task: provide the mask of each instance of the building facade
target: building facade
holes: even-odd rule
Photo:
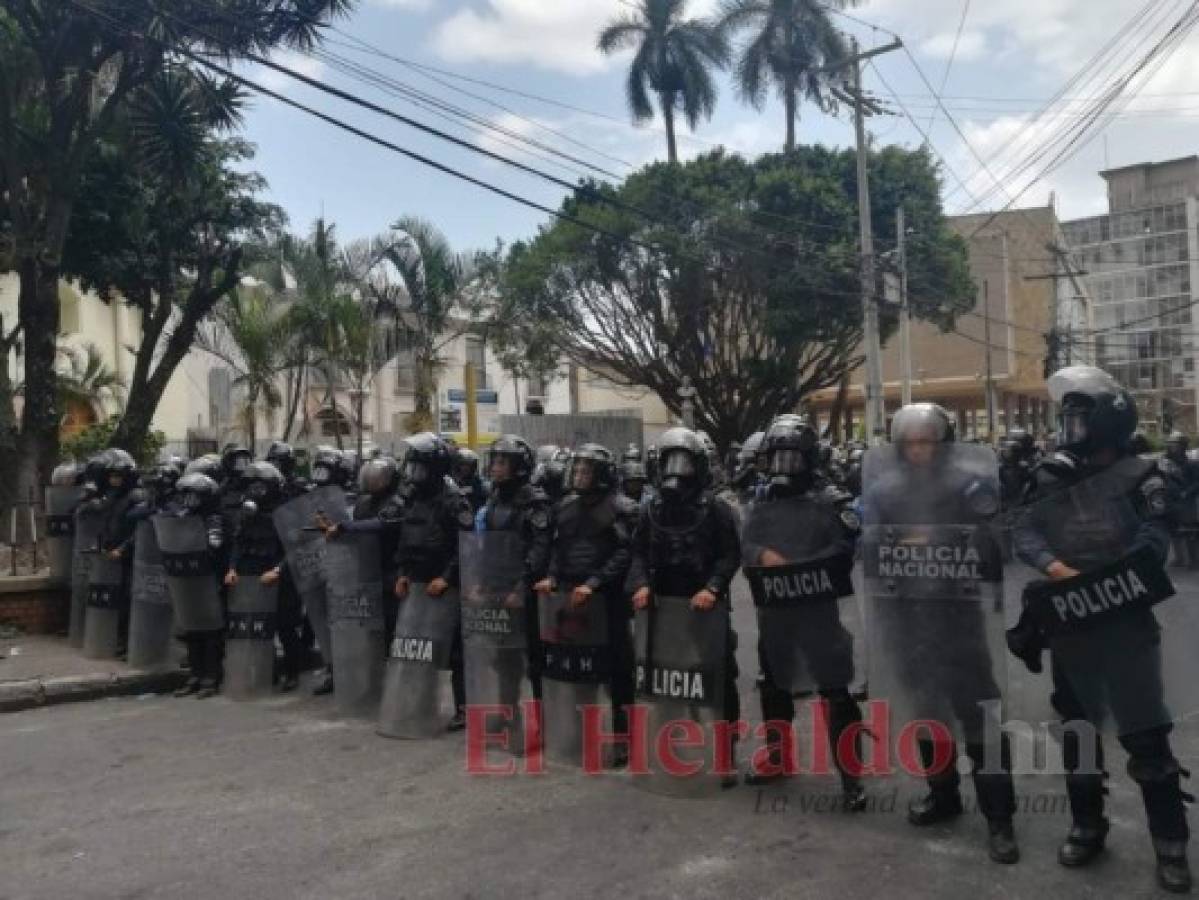
[[[1045,384],[1045,370],[1062,364],[1085,361],[1083,340],[1089,329],[1089,299],[1074,262],[1063,248],[1064,236],[1051,206],[949,218],[950,227],[967,241],[970,269],[978,290],[973,308],[959,315],[952,329],[944,332],[934,324],[913,320],[911,327],[912,401],[938,403],[955,415],[959,438],[990,440],[1017,426],[1043,437],[1056,427]],[[901,403],[900,338],[897,330],[885,343],[882,354],[884,393],[888,421]],[[863,366],[852,374],[841,438],[862,437],[865,371]],[[810,409],[824,428],[828,425],[838,389],[829,388],[810,397]],[[1066,333],[1076,337],[1067,344],[1061,337]]]
[[[1094,304],[1094,331],[1091,345],[1098,363],[1136,395],[1142,428],[1159,436],[1176,427],[1194,435],[1199,428],[1196,414],[1199,390],[1195,375],[1197,339],[1196,304],[1199,267],[1199,155],[1160,163],[1147,163],[1100,172],[1107,184],[1109,214],[1064,223],[1063,228],[1068,242],[1087,271],[1086,279]]]

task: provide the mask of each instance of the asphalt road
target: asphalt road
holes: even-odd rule
[[[922,786],[906,776],[871,781],[872,810],[852,816],[831,808],[839,789],[835,778],[804,776],[764,790],[740,786],[708,801],[663,799],[635,788],[627,775],[588,776],[555,767],[542,777],[485,777],[466,775],[462,734],[427,742],[398,742],[377,737],[370,723],[337,718],[328,700],[297,695],[256,702],[154,698],[110,700],[0,716],[0,900],[32,898],[315,898],[666,897],[864,897],[1153,896],[1153,860],[1138,793],[1124,773],[1123,753],[1111,749],[1110,853],[1090,870],[1069,872],[1056,865],[1055,850],[1068,825],[1060,777],[1019,777],[1022,809],[1016,820],[1024,858],[1016,867],[1001,867],[987,861],[984,820],[975,813],[944,827],[920,832],[906,824],[903,811]],[[756,718],[753,611],[742,596],[736,604],[745,715]],[[1185,766],[1199,770],[1199,727],[1180,727],[1174,746]],[[1186,594],[1199,595],[1199,578],[1175,577]]]

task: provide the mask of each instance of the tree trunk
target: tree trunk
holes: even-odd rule
[[[10,374],[9,366],[12,347],[5,338],[2,318],[0,318],[0,471],[13,472],[17,464],[18,434],[15,412],[13,404],[14,388]],[[11,478],[0,479],[0,507],[10,501],[14,495],[14,483]]]
[[[284,430],[281,440],[286,443],[290,441],[292,430],[294,426],[303,384],[303,367],[298,370],[289,370],[286,381],[287,386],[288,408]]]
[[[17,496],[27,496],[32,489],[38,495],[58,460],[60,415],[57,399],[57,381],[55,366],[60,315],[58,294],[59,266],[44,263],[33,257],[24,257],[19,262],[19,317],[24,335],[24,393],[17,473]]]
[[[356,407],[357,427],[357,452],[359,461],[361,464],[363,452],[363,423],[365,396],[365,391],[360,388],[358,392]]]
[[[844,414],[850,386],[850,376],[847,371],[841,378],[830,412],[829,431],[829,439],[836,443],[845,443],[849,439],[841,433],[841,424]]]
[[[662,115],[666,132],[668,147],[668,162],[677,164],[678,158],[674,116],[674,106],[675,102],[673,94],[663,94],[661,98]]]
[[[796,144],[796,123],[798,111],[798,94],[796,86],[790,82],[785,86],[784,102],[785,106],[786,124],[785,151],[789,153],[795,150]]]

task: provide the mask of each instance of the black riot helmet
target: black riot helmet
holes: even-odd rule
[[[1034,455],[1036,448],[1035,441],[1032,435],[1026,429],[1017,427],[1010,430],[1007,436],[1008,440],[1012,443],[1017,454],[1023,459],[1028,459]]]
[[[274,441],[270,446],[266,454],[265,459],[276,467],[285,478],[289,478],[294,475],[296,463],[296,455],[293,447],[288,443],[281,441]]]
[[[185,472],[186,467],[182,458],[175,456],[155,465],[148,477],[148,483],[153,491],[155,504],[160,507],[166,504],[175,494],[177,484]]]
[[[386,497],[395,491],[399,476],[399,467],[395,459],[387,456],[381,456],[370,460],[363,464],[359,472],[358,481],[359,493],[374,497]]]
[[[571,456],[566,483],[567,489],[585,496],[598,496],[609,492],[615,487],[615,466],[612,454],[607,448],[595,443],[587,443],[578,448]]]
[[[83,467],[75,463],[62,463],[55,468],[51,475],[50,484],[54,486],[73,486],[79,484],[78,480],[83,471]]]
[[[535,461],[534,453],[530,445],[521,437],[515,435],[507,434],[496,439],[488,450],[488,472],[493,484],[501,485],[524,484],[528,482],[533,472]],[[502,465],[496,467],[499,460],[507,460],[506,468]]]
[[[220,459],[214,454],[207,454],[189,462],[184,471],[184,475],[195,474],[202,474],[216,482],[220,478],[221,470]]]
[[[221,468],[223,476],[227,479],[239,480],[243,478],[247,469],[253,461],[253,453],[245,447],[234,445],[228,445],[221,453]]]
[[[205,514],[213,512],[219,507],[220,497],[220,490],[215,480],[198,472],[193,472],[184,475],[178,482],[176,488],[183,509],[192,514]]]
[[[453,458],[453,478],[461,486],[468,484],[479,475],[479,455],[469,448],[460,447],[455,450]]]
[[[650,482],[656,482],[657,476],[657,472],[660,456],[659,448],[655,445],[651,445],[647,448],[645,462],[647,475]]]
[[[705,445],[696,433],[687,428],[678,427],[667,430],[662,436],[658,445],[658,487],[664,501],[684,502],[695,497],[710,484],[709,456]]]
[[[343,452],[336,468],[337,482],[345,489],[352,490],[356,484],[360,465],[359,457],[356,451],[348,450]]]
[[[771,424],[764,437],[762,446],[767,458],[767,473],[772,493],[793,494],[807,490],[813,484],[819,464],[819,437],[815,429],[803,418],[789,415],[780,418]]]
[[[942,446],[953,442],[955,438],[953,419],[947,410],[934,403],[921,402],[903,406],[894,416],[891,427],[891,440],[898,447],[903,459],[907,464],[923,468],[931,465],[939,454]]]
[[[1070,452],[1084,457],[1101,450],[1125,451],[1138,422],[1136,405],[1131,395],[1113,378],[1101,369],[1089,366],[1069,366],[1048,377],[1047,384],[1051,399],[1059,405],[1060,446]]]
[[[622,463],[633,462],[641,463],[642,459],[642,452],[640,447],[634,443],[629,443],[623,452],[621,459]]]
[[[1177,430],[1170,433],[1165,442],[1165,454],[1168,458],[1181,463],[1187,459],[1187,452],[1189,448],[1189,438],[1183,433]]]
[[[338,483],[339,473],[342,463],[342,451],[330,446],[319,446],[314,454],[311,469],[312,482],[318,487],[333,486]]]
[[[125,450],[118,448],[111,448],[102,453],[102,460],[106,489],[119,494],[127,493],[136,486],[138,479],[137,465],[132,456]]]
[[[621,490],[630,499],[639,502],[643,497],[645,486],[648,480],[645,465],[638,461],[627,461],[621,465]]]
[[[430,432],[424,432],[412,436],[406,439],[408,450],[402,465],[401,478],[406,489],[410,488],[418,492],[427,491],[436,491],[443,483],[446,476],[450,474],[452,462],[452,450],[444,438]]]
[[[1129,441],[1129,452],[1134,455],[1140,456],[1152,453],[1152,447],[1147,436],[1144,431],[1138,429],[1133,434]]]
[[[263,461],[251,463],[244,473],[245,495],[247,499],[257,505],[258,509],[264,511],[274,508],[281,499],[285,484],[284,476],[273,463]]]

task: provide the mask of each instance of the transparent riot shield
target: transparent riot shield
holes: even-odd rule
[[[528,634],[529,587],[525,579],[523,546],[519,533],[502,531],[460,535],[461,621],[468,720],[468,742],[521,757],[540,747],[535,716],[531,716],[532,694],[529,676]]]
[[[689,597],[654,597],[649,607],[635,613],[634,632],[637,702],[630,717],[630,769],[636,786],[654,793],[678,797],[702,798],[716,796],[733,767],[724,728],[726,661],[730,628],[728,607],[723,603],[708,611],[692,610]]]
[[[226,635],[224,693],[237,700],[253,699],[271,694],[274,678],[276,621],[278,605],[278,583],[264,584],[259,574],[242,574],[228,593],[228,623]]]
[[[174,616],[175,628],[181,633],[222,630],[225,624],[219,589],[219,573],[214,570],[214,563],[208,548],[207,528],[203,517],[195,515],[180,516],[161,514],[152,518],[162,557]]]
[[[93,552],[89,568],[87,596],[87,610],[84,626],[83,655],[91,659],[114,659],[119,649],[120,634],[119,625],[122,613],[124,572],[122,562],[110,559],[105,552]]]
[[[596,593],[582,606],[572,605],[569,589],[561,592],[541,596],[538,603],[542,686],[542,730],[544,751],[548,759],[571,765],[582,765],[584,761],[584,717],[590,715],[605,735],[612,731],[610,680],[613,661],[609,637],[606,604],[618,600]],[[609,756],[610,744],[597,749],[596,760]]]
[[[761,654],[775,685],[794,694],[853,688],[859,676],[855,662],[855,644],[864,641],[864,631],[852,581],[853,535],[858,522],[841,520],[844,514],[814,494],[753,503],[744,511],[742,534],[743,569],[755,602]]]
[[[74,511],[80,500],[81,489],[73,485],[50,485],[45,488],[45,519],[46,541],[51,576],[58,579],[70,579],[72,570],[72,553],[74,544],[75,526]]]
[[[870,668],[870,697],[888,704],[892,734],[917,721],[936,723],[941,735],[955,735],[965,743],[982,743],[1002,722],[1002,687],[1006,680],[1006,658],[1002,550],[994,522],[1000,495],[996,456],[988,446],[948,443],[902,450],[896,445],[873,448],[866,454],[863,471],[864,531],[862,545]]]
[[[457,589],[450,589],[437,598],[427,594],[427,583],[411,583],[407,596],[400,601],[395,631],[390,644],[378,730],[382,736],[415,739],[436,737],[444,733],[453,708],[450,692],[451,653],[459,625],[459,598]]]
[[[136,527],[132,579],[128,653],[127,658],[130,665],[140,669],[156,669],[170,666],[174,618],[162,555],[152,521],[144,518]]]
[[[1053,704],[1059,718],[1080,719],[1121,736],[1157,728],[1195,716],[1199,709],[1199,592],[1184,572],[1173,584],[1165,569],[1168,536],[1163,524],[1154,524],[1165,499],[1145,494],[1141,487],[1152,463],[1131,456],[1102,471],[1067,482],[1023,510],[1016,527],[1017,547],[1043,551],[1078,574],[1055,581],[1038,574],[1026,585],[1022,599],[1048,652],[1047,668],[1053,673]]]
[[[273,514],[276,530],[285,549],[289,570],[327,664],[332,665],[332,644],[326,587],[324,558],[327,544],[322,533],[315,526],[316,515],[321,513],[332,523],[342,523],[349,520],[344,491],[340,488],[330,486],[316,489],[281,505]]]
[[[331,662],[334,672],[334,691],[337,708],[343,715],[373,717],[378,714],[383,682],[385,641],[382,605],[382,578],[378,535],[371,533],[346,532],[327,542],[323,558],[331,644]]]
[[[103,512],[97,503],[89,502],[77,506],[74,517],[74,541],[72,552],[71,603],[69,625],[69,642],[73,647],[83,648],[89,585],[89,575],[92,561],[96,556],[97,544],[102,526]]]

